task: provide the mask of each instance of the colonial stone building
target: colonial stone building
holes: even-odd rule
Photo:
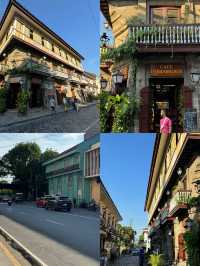
[[[128,1],[124,0],[101,0],[101,9],[103,14],[113,33],[114,41],[114,47],[118,47],[130,37],[134,38],[137,50],[137,58],[138,60],[135,97],[139,100],[139,111],[136,118],[135,125],[135,131],[148,132],[152,131],[155,132],[159,131],[160,109],[166,109],[169,117],[173,120],[173,131],[177,132],[186,131],[197,131],[200,127],[200,106],[199,102],[200,66],[200,5],[199,1],[188,1],[180,0],[176,1],[152,0],[132,0]],[[116,64],[112,65],[112,72],[121,71],[124,75],[124,79],[122,86],[128,90],[132,87],[132,71],[131,66],[132,58]],[[104,71],[106,63],[104,62]]]
[[[75,199],[76,203],[78,206],[83,203],[88,204],[93,198],[98,204],[100,196],[98,191],[96,188],[99,182],[98,178],[99,176],[99,137],[100,136],[96,135],[71,148],[60,154],[60,155],[53,159],[44,163],[46,176],[48,180],[49,188],[49,194],[61,194],[70,197],[71,199]]]
[[[7,108],[16,108],[17,96],[22,89],[30,92],[30,99],[29,104],[30,108],[39,107],[48,107],[50,98],[54,97],[58,105],[62,104],[63,100],[63,96],[71,97],[76,95],[79,100],[83,102],[87,100],[87,96],[89,93],[87,86],[90,86],[90,82],[85,78],[82,63],[83,57],[72,47],[16,1],[10,1],[5,12],[0,25],[0,86],[6,86],[8,90],[7,101]]]
[[[100,247],[101,251],[106,249],[108,253],[108,257],[110,255],[110,251],[114,244],[117,237],[116,227],[118,222],[122,220],[122,218],[116,206],[108,192],[103,183],[101,181],[100,192]]]
[[[146,198],[145,209],[148,213],[149,232],[149,236],[151,240],[151,249],[165,255],[166,265],[172,265],[174,264],[184,266],[186,265],[187,255],[183,234],[190,229],[188,222],[191,224],[195,222],[200,225],[200,217],[199,208],[194,208],[189,204],[191,197],[197,197],[200,191],[198,184],[200,181],[199,172],[200,168],[200,154],[199,150],[200,146],[200,133],[182,133],[176,134],[174,133],[169,135],[159,134],[156,137],[148,185]],[[191,248],[195,249],[195,246]]]

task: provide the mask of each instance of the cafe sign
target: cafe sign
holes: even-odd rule
[[[150,70],[150,72],[151,76],[166,77],[172,77],[183,76],[183,69],[181,65],[177,64],[152,64]]]

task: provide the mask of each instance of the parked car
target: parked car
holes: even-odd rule
[[[16,193],[14,198],[15,202],[22,202],[24,200],[24,196],[23,193]]]
[[[46,209],[54,210],[56,211],[58,210],[63,211],[70,211],[72,207],[72,200],[65,196],[56,196],[58,195],[54,196],[48,199],[46,206]]]
[[[49,195],[46,195],[46,196],[39,198],[36,199],[36,206],[39,208],[45,208],[49,198],[50,199],[53,197]]]
[[[139,256],[140,250],[139,248],[136,248],[132,250],[131,253],[133,256]]]

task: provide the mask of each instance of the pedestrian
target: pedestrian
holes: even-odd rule
[[[67,112],[67,101],[66,97],[63,97],[64,111]]]
[[[144,249],[142,248],[140,248],[139,255],[139,266],[143,266],[144,262]]]
[[[78,112],[79,111],[78,106],[78,101],[76,96],[74,96],[73,101],[74,110]]]
[[[54,97],[51,97],[50,102],[50,107],[52,111],[55,111],[55,101]]]
[[[161,117],[162,117],[160,121],[160,133],[168,134],[172,132],[172,122],[170,118],[168,116],[167,118],[166,111],[167,110],[161,110]]]
[[[105,249],[101,251],[100,262],[100,266],[107,266],[108,259],[107,254],[107,249],[106,251]]]
[[[117,258],[117,250],[116,246],[113,246],[111,250],[110,256],[110,260],[112,264],[114,264]]]

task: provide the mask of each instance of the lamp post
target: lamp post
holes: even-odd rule
[[[101,48],[107,48],[108,44],[110,40],[110,39],[105,31],[101,36],[100,38],[101,44]]]
[[[192,182],[194,184],[198,194],[200,194],[200,178],[196,179]]]
[[[105,90],[108,84],[108,82],[105,78],[101,77],[100,82],[101,89]]]
[[[122,84],[124,77],[124,75],[118,70],[117,72],[113,73],[112,78],[114,85],[114,93],[119,94],[121,94],[122,90],[123,89],[119,86]]]

